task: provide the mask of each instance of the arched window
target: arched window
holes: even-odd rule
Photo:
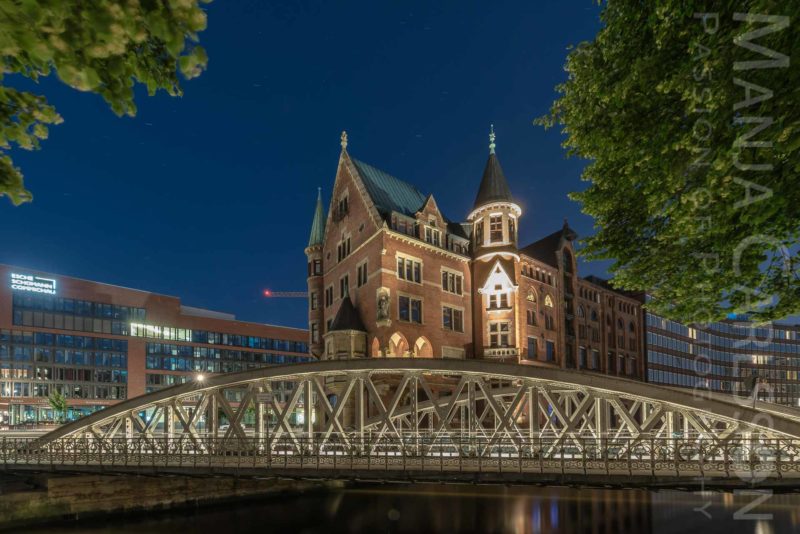
[[[598,317],[597,313],[595,309],[592,309],[591,312],[590,317],[592,321],[598,321]]]
[[[552,299],[550,295],[546,295],[544,301],[545,306],[553,308],[553,303]]]
[[[624,329],[624,323],[622,319],[620,319],[622,318],[618,319],[618,323],[617,324],[619,329],[622,330]]]
[[[585,317],[585,311],[582,305],[581,304],[578,308],[578,317],[583,318]]]
[[[631,333],[635,332],[635,326],[633,321],[632,320],[629,324],[629,330]]]
[[[537,301],[535,292],[534,290],[530,290],[527,295],[527,301],[534,303]]]

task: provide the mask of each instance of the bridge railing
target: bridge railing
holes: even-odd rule
[[[302,437],[285,436],[217,437],[199,435],[190,437],[146,436],[131,438],[100,438],[89,435],[65,438],[39,446],[34,439],[2,438],[0,442],[0,461],[5,469],[18,467],[43,469],[104,470],[140,468],[212,470],[216,469],[305,470],[343,473],[367,470],[465,472],[516,472],[522,474],[551,473],[595,475],[618,474],[682,477],[702,476],[751,479],[800,478],[800,440],[731,438],[725,441],[691,436],[667,438],[645,437],[526,435],[490,439],[479,435],[454,437],[419,434],[395,437],[353,433],[331,436],[314,434]]]

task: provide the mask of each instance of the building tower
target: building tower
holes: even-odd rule
[[[323,306],[322,302],[323,296],[323,247],[326,221],[320,188],[318,194],[308,245],[305,250],[308,262],[307,286],[309,297],[309,347],[311,355],[320,358],[323,351],[321,334],[323,326]]]
[[[512,197],[509,187],[495,152],[495,134],[492,126],[489,137],[489,156],[472,211],[467,219],[472,226],[472,287],[477,290],[473,292],[473,339],[476,357],[515,361],[521,345],[517,312],[517,268],[519,260],[517,241],[518,225],[522,210]]]

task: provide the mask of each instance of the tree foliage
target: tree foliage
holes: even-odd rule
[[[66,398],[62,394],[57,391],[53,391],[48,397],[48,401],[50,406],[58,416],[60,421],[63,422],[65,418],[68,407],[68,403]]]
[[[602,28],[593,40],[571,49],[566,60],[567,81],[556,88],[559,94],[548,115],[535,121],[547,127],[561,125],[568,154],[589,160],[581,177],[590,183],[586,189],[571,195],[596,222],[596,234],[586,239],[582,253],[589,259],[611,259],[615,286],[629,290],[648,292],[651,297],[649,309],[677,320],[700,323],[721,319],[732,313],[747,313],[760,320],[776,319],[800,311],[800,287],[797,274],[797,239],[800,226],[800,135],[800,79],[798,75],[800,60],[800,3],[757,0],[738,2],[704,2],[693,0],[667,0],[659,2],[606,1],[602,9]]]
[[[0,3],[0,140],[0,196],[7,195],[15,205],[30,200],[32,195],[25,189],[21,172],[15,167],[8,153],[13,146],[28,150],[38,149],[40,140],[47,139],[49,126],[61,123],[62,118],[44,97],[10,87],[3,83],[13,75],[20,75],[35,80],[53,73],[63,82],[76,90],[99,93],[117,115],[135,115],[134,88],[136,83],[143,83],[151,96],[161,89],[174,96],[181,94],[178,71],[187,79],[200,75],[207,64],[205,49],[197,44],[197,33],[206,28],[206,15],[200,6],[208,0],[8,0]]]

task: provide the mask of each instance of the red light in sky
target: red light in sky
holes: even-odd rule
[[[263,291],[264,295],[264,296],[269,297],[273,294],[272,293],[270,290],[267,289]]]

